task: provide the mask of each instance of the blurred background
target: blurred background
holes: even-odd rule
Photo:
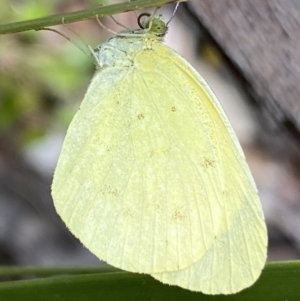
[[[300,34],[300,1],[250,0],[193,0],[182,4],[172,22],[165,42],[191,63],[207,81],[217,95],[229,118],[239,138],[258,187],[268,227],[269,239],[268,261],[299,259],[300,255],[300,182],[299,174],[300,144]],[[55,211],[50,193],[52,177],[67,127],[83,98],[95,69],[94,62],[73,44],[59,35],[48,31],[30,31],[22,33],[0,36],[0,265],[91,265],[102,264],[69,233]],[[100,5],[98,0],[60,0],[46,1],[2,0],[0,6],[0,24],[43,17],[47,15],[85,9]],[[69,24],[70,32],[65,26],[54,27],[85,48],[87,44],[95,47],[111,35],[98,25],[95,20]],[[115,15],[119,22],[131,28],[137,27],[134,13]],[[160,10],[167,21],[170,17],[175,5],[167,5]],[[109,18],[103,18],[107,27],[117,32],[121,29]],[[105,1],[105,6],[118,1]]]

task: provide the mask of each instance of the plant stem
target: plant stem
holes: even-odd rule
[[[64,24],[91,19],[95,18],[96,16],[101,17],[140,9],[152,7],[162,6],[166,4],[177,2],[176,0],[136,0],[138,1],[126,2],[122,3],[113,5],[105,6],[99,6],[89,9],[74,12],[59,14],[52,15],[37,19],[18,22],[0,25],[0,34],[4,34],[15,33],[30,30],[38,30],[42,28],[47,27]]]

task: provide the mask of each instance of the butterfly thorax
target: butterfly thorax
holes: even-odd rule
[[[101,68],[107,66],[129,67],[133,65],[134,58],[136,54],[144,50],[151,49],[154,42],[155,43],[160,43],[167,32],[167,25],[160,15],[155,15],[153,18],[146,17],[141,24],[142,28],[133,30],[125,30],[110,38],[104,43],[95,48],[93,52],[97,65]]]

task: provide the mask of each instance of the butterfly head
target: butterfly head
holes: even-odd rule
[[[138,18],[138,23],[140,27],[144,32],[148,32],[157,36],[158,37],[163,37],[166,35],[168,28],[167,24],[162,17],[162,16],[157,14],[151,15],[147,13],[142,13]]]

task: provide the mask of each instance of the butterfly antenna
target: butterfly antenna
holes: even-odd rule
[[[175,7],[172,15],[170,19],[166,24],[167,25],[169,25],[170,21],[171,22],[175,15],[179,6],[180,2],[177,2],[176,6]]]

